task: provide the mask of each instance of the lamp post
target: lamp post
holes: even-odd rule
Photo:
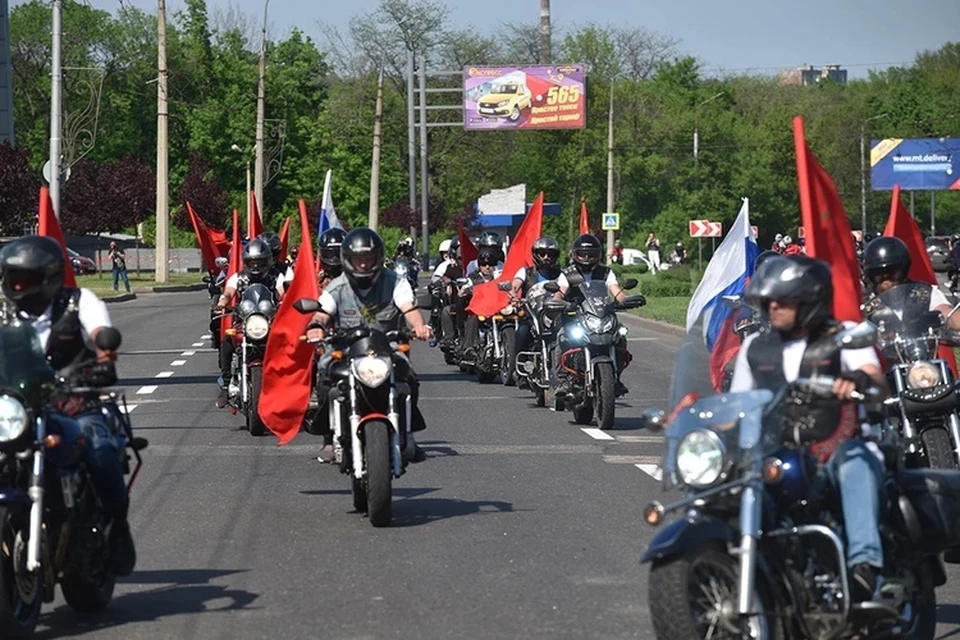
[[[608,122],[608,156],[607,179],[606,212],[610,213],[614,213],[614,134],[614,92],[615,78],[611,80],[610,93],[610,100]],[[612,229],[607,231],[606,243],[607,245],[607,264],[612,264],[615,239],[615,233]]]
[[[883,113],[866,119],[861,123],[860,132],[860,160],[861,194],[861,232],[866,238],[867,228],[866,191],[865,133],[866,125],[870,122],[882,118],[887,117],[889,113]]]
[[[53,0],[52,6],[51,85],[50,128],[49,146],[50,160],[49,193],[55,216],[59,219],[60,215],[61,157],[62,125],[62,64],[61,60],[62,14],[62,0]]]
[[[256,139],[255,150],[256,155],[255,174],[255,190],[257,202],[262,211],[264,206],[263,197],[264,175],[265,171],[264,158],[264,139],[265,97],[265,56],[267,20],[269,0],[264,1],[264,14],[259,62],[259,75],[257,101]]]
[[[246,209],[248,229],[251,228],[251,223],[252,211],[250,195],[251,191],[251,178],[250,155],[249,151],[245,151],[238,145],[234,143],[231,147],[232,151],[245,155],[246,171]]]
[[[700,188],[698,162],[699,152],[699,108],[725,95],[726,91],[721,91],[696,105],[695,110],[695,125],[693,137],[693,152],[695,168],[695,177],[697,185],[698,194],[697,203],[697,213],[699,216],[699,190]],[[702,238],[698,238],[698,269],[702,269]]]

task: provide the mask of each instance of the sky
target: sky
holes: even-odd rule
[[[709,71],[753,71],[769,73],[807,63],[817,66],[840,63],[854,77],[864,77],[869,69],[911,62],[919,51],[938,48],[946,42],[960,40],[960,0],[806,0],[800,3],[780,0],[550,0],[554,30],[590,23],[639,26],[680,41],[677,51],[698,57]],[[353,0],[347,3],[328,0],[269,0],[270,33],[274,37],[282,36],[295,25],[319,42],[324,42],[318,21],[345,28],[352,15],[375,10],[379,0]],[[504,22],[538,22],[540,0],[445,0],[454,26],[492,33]],[[264,0],[206,0],[212,13],[216,7],[227,8],[231,3],[259,22]],[[114,10],[121,0],[86,0],[93,7]],[[156,10],[157,0],[122,0],[148,10]],[[169,12],[183,7],[183,0],[167,0]]]

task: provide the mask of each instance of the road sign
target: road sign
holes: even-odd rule
[[[689,220],[689,232],[691,237],[698,238],[716,238],[722,236],[722,223],[716,222],[712,222],[708,220]]]
[[[604,213],[602,216],[602,230],[607,231],[618,231],[620,228],[620,217],[619,213]]]
[[[42,174],[45,180],[49,184],[51,181],[51,164],[50,160],[47,160],[42,169]],[[61,167],[61,182],[66,183],[69,179],[71,172],[70,167]]]

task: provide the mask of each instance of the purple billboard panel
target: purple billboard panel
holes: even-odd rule
[[[509,67],[489,67],[471,66],[464,69],[465,128],[469,130],[514,129],[580,129],[585,126],[586,106],[583,65],[559,65],[553,66]]]

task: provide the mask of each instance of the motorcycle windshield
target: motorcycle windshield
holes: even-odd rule
[[[0,389],[7,389],[23,396],[35,409],[42,400],[44,385],[55,381],[55,372],[47,361],[36,332],[30,323],[16,320],[0,325]]]
[[[249,286],[242,294],[239,306],[239,311],[241,318],[245,318],[254,313],[261,313],[270,317],[273,315],[275,308],[275,303],[273,292],[263,284],[257,283]]]
[[[884,293],[883,298],[885,309],[871,318],[878,328],[878,347],[889,362],[909,363],[936,358],[943,325],[942,317],[938,311],[904,312],[911,307],[908,297],[913,285],[898,285]]]
[[[584,311],[592,315],[601,316],[605,315],[609,299],[608,288],[605,282],[601,280],[592,280],[584,282],[579,285],[579,291],[583,300],[581,304]]]

